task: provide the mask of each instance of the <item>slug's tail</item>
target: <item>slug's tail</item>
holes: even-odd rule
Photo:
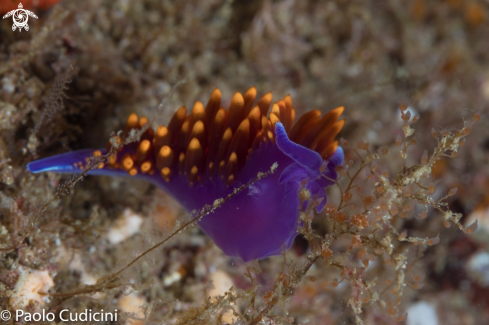
[[[88,159],[95,154],[98,153],[102,154],[102,150],[88,149],[82,149],[84,150],[75,151],[62,154],[38,160],[31,162],[27,164],[27,168],[30,172],[34,173],[47,172],[70,173],[81,173],[85,168],[88,162]]]

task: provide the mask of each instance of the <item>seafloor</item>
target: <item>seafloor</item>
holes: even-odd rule
[[[226,105],[234,93],[256,85],[259,96],[270,91],[279,99],[290,93],[298,115],[312,109],[327,111],[343,104],[346,123],[340,136],[352,143],[362,140],[374,148],[387,145],[390,153],[378,162],[393,175],[402,169],[402,160],[396,152],[396,136],[402,133],[399,106],[404,104],[420,119],[414,126],[417,143],[409,148],[408,164],[417,163],[425,150],[431,151],[437,144],[431,132],[453,132],[478,111],[481,117],[454,158],[444,157],[433,169],[431,177],[437,187],[434,196],[440,198],[455,186],[459,191],[447,201],[451,210],[463,214],[462,225],[479,218],[479,229],[469,236],[453,225],[447,229],[439,212],[431,211],[426,219],[408,218],[402,227],[417,237],[433,237],[440,233],[440,244],[427,248],[416,261],[416,274],[424,278],[423,287],[416,290],[407,286],[396,310],[373,303],[362,306],[360,317],[365,324],[478,325],[489,324],[489,129],[487,110],[489,103],[489,2],[481,0],[400,1],[208,0],[89,0],[85,1],[65,0],[46,10],[31,8],[39,19],[29,18],[29,31],[13,32],[11,18],[0,21],[0,241],[2,248],[0,263],[0,292],[2,309],[49,310],[120,310],[120,321],[154,324],[224,322],[251,323],[267,301],[267,293],[282,270],[283,257],[272,257],[258,262],[262,273],[252,273],[259,286],[255,299],[244,295],[233,307],[241,316],[226,312],[226,306],[205,309],[232,286],[242,291],[252,286],[245,267],[257,265],[226,257],[198,227],[191,227],[142,260],[98,293],[83,289],[114,272],[160,238],[165,226],[171,226],[184,211],[162,191],[140,180],[87,176],[38,214],[39,209],[58,191],[58,186],[70,178],[52,173],[33,175],[25,169],[29,161],[77,149],[105,147],[111,133],[123,129],[129,113],[152,116],[153,126],[168,123],[172,113],[183,104],[190,108],[197,99],[205,103],[214,87],[219,87]],[[355,316],[348,302],[353,293],[349,284],[328,286],[329,275],[314,264],[310,271],[315,276],[301,280],[292,298],[274,307],[263,317],[262,324],[355,324]],[[299,236],[286,258],[300,266],[310,248],[306,240]],[[320,214],[312,227],[325,234],[330,226]],[[368,280],[390,281],[381,270],[370,274]],[[40,296],[38,290],[61,294],[75,291],[76,295]],[[338,201],[337,189],[330,188],[330,202]],[[407,311],[409,315],[405,322],[395,319]],[[30,290],[26,303],[19,298]],[[356,156],[347,150],[347,160]],[[163,99],[163,109],[156,109]]]

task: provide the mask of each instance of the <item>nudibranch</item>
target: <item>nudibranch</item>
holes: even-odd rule
[[[144,179],[157,185],[176,199],[186,210],[191,211],[214,203],[216,199],[225,198],[238,187],[257,177],[258,173],[268,172],[273,164],[278,164],[275,172],[258,180],[243,191],[237,193],[213,212],[200,219],[199,226],[228,255],[248,261],[281,254],[284,248],[289,249],[297,233],[299,215],[310,203],[320,213],[326,202],[326,187],[332,185],[337,176],[335,168],[343,162],[344,155],[335,138],[345,123],[338,119],[344,108],[339,107],[322,116],[320,110],[313,110],[304,114],[295,122],[295,110],[289,95],[272,104],[272,93],[267,93],[254,105],[257,90],[253,87],[243,94],[236,92],[232,98],[228,109],[221,107],[221,91],[216,88],[212,93],[206,107],[198,100],[188,115],[185,107],[179,108],[174,114],[168,126],[160,126],[155,130],[150,128],[142,134],[139,142],[125,145],[103,165],[88,174],[128,176]],[[108,149],[86,149],[30,162],[26,167],[33,173],[50,171],[74,173],[81,172],[84,160],[92,155],[105,154]],[[127,120],[125,135],[133,128],[141,128],[150,121],[146,118],[131,114]],[[299,193],[301,187],[309,189],[311,201],[300,203]]]

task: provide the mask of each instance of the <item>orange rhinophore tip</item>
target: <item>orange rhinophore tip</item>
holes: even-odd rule
[[[162,176],[168,183],[169,179],[169,178],[171,174],[171,169],[168,167],[164,167],[163,169],[162,167],[161,174]]]
[[[272,114],[276,115],[276,116],[280,121],[280,116],[281,116],[280,112],[280,108],[278,104],[276,103],[275,102],[272,106],[272,109],[270,115]]]
[[[321,152],[321,156],[326,159],[331,157],[334,153],[336,150],[338,146],[338,141],[334,141],[334,142],[330,144]]]
[[[226,157],[229,158],[232,153],[236,154],[239,161],[244,161],[247,154],[247,150],[249,146],[249,142],[250,124],[249,120],[246,117],[240,124],[238,128],[232,138],[229,147]]]
[[[151,170],[152,166],[152,162],[150,161],[146,161],[142,163],[140,168],[142,173],[147,173]]]
[[[260,109],[261,112],[263,116],[266,116],[268,112],[270,105],[272,101],[272,93],[270,92],[266,94],[258,101],[257,105]]]
[[[172,149],[168,146],[163,146],[160,150],[157,156],[156,161],[156,165],[158,169],[163,169],[163,168],[172,166],[173,162],[173,157],[174,157]]]
[[[202,147],[198,139],[197,138],[193,138],[188,146],[185,157],[185,172],[190,178],[191,172],[194,167],[198,169],[202,165],[203,151]]]
[[[182,106],[175,112],[173,116],[168,125],[168,129],[170,133],[171,134],[177,136],[178,132],[179,133],[186,118],[187,112],[186,106]]]
[[[149,120],[144,116],[142,116],[139,120],[138,126],[141,128],[145,125],[149,123]]]
[[[195,180],[197,180],[198,176],[198,170],[197,166],[193,166],[190,171],[189,174],[188,179],[189,177],[189,183],[192,187],[194,184]]]
[[[151,142],[148,140],[142,140],[138,146],[136,154],[136,161],[139,163],[141,163],[147,159],[149,155],[151,146]]]
[[[194,105],[188,120],[189,124],[188,129],[190,133],[193,129],[194,125],[199,121],[205,121],[206,117],[205,109],[203,105],[200,101],[197,101]]]
[[[233,132],[235,132],[241,122],[245,117],[244,99],[241,93],[237,92],[236,92],[232,98],[231,103],[229,109],[229,113],[228,118],[227,127],[230,127]]]
[[[127,171],[132,170],[130,169],[134,166],[134,162],[133,160],[129,154],[127,154],[123,156],[121,163],[122,168]]]
[[[127,135],[130,130],[138,127],[139,119],[137,115],[138,114],[132,113],[128,118],[126,123],[125,134]]]
[[[109,165],[115,165],[117,161],[117,155],[113,155],[109,156]]]
[[[304,133],[309,130],[307,129],[306,125],[311,124],[310,122],[315,120],[318,119],[321,114],[322,113],[318,110],[313,110],[308,112],[301,116],[295,125],[294,125],[289,133],[289,137],[291,141],[297,142],[299,138],[301,133]]]
[[[207,123],[211,123],[220,108],[221,98],[221,91],[217,88],[215,88],[213,92],[212,92],[209,100],[207,104],[205,109],[206,113]]]
[[[236,173],[238,169],[238,157],[236,153],[234,152],[232,152],[228,160],[224,177],[224,179],[229,180],[230,176],[233,176],[233,180],[234,178],[235,177],[232,175],[236,174]]]
[[[345,121],[346,120],[339,120],[334,123],[328,128],[324,129],[317,137],[318,140],[314,142],[314,148],[311,148],[318,152],[321,153],[333,142],[335,138],[341,130],[344,125]]]
[[[194,125],[190,133],[189,137],[190,139],[197,138],[202,146],[203,147],[205,147],[206,143],[205,131],[204,122],[205,121],[199,120]]]
[[[164,126],[159,126],[156,131],[155,134],[153,141],[154,151],[157,154],[162,147],[170,145],[172,137],[170,132],[168,128]]]
[[[184,173],[185,159],[185,153],[183,152],[181,152],[178,159],[178,169],[180,174],[182,174]]]
[[[280,118],[276,114],[272,112],[270,115],[270,120],[272,124],[273,129],[274,128],[276,123],[279,122],[280,122]]]
[[[251,88],[247,90],[245,94],[243,96],[244,100],[244,104],[245,114],[249,114],[249,113],[252,108],[257,94],[257,90],[256,87],[251,87]]]
[[[94,151],[93,155],[96,156],[101,156],[102,154],[100,150],[95,150],[97,151]]]

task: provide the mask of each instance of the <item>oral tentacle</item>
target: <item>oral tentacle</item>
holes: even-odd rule
[[[291,158],[302,166],[308,168],[312,172],[319,170],[323,161],[320,154],[316,152],[290,141],[284,128],[282,123],[278,122],[275,126],[276,140],[277,145],[280,150],[285,154]]]

